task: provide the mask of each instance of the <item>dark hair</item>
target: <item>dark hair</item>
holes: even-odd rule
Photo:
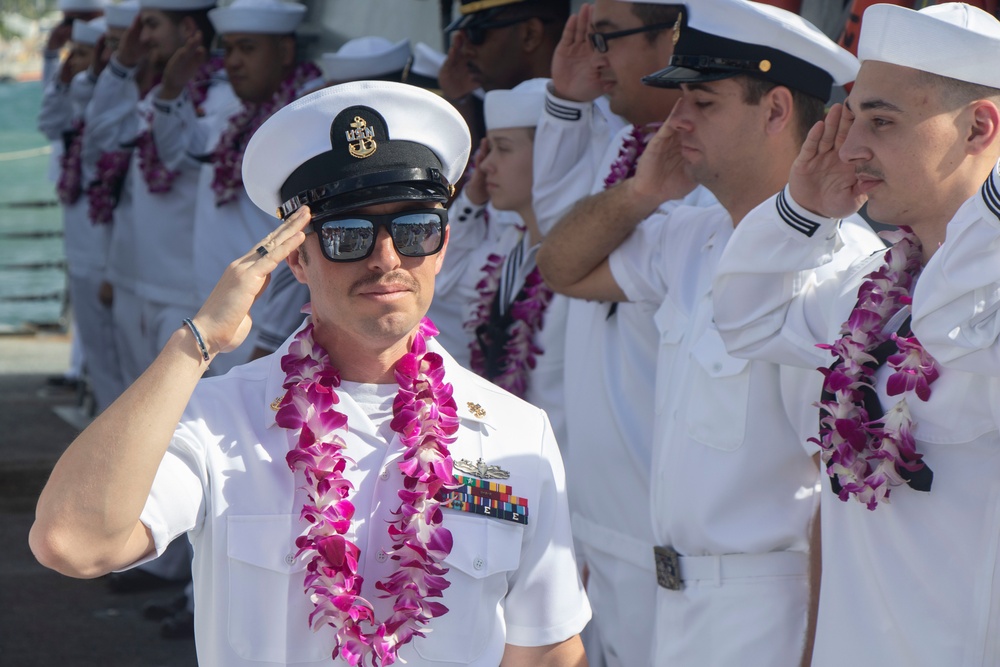
[[[670,5],[636,2],[631,5],[632,12],[641,22],[645,26],[661,24],[674,24],[684,9],[684,5]],[[643,33],[649,43],[654,42],[663,30],[654,30],[649,32]]]
[[[919,86],[935,87],[940,91],[942,104],[948,108],[955,108],[963,106],[977,100],[987,99],[1000,104],[1000,89],[964,81],[923,71],[918,71],[919,77]]]
[[[209,8],[190,11],[166,10],[161,10],[174,25],[179,25],[185,17],[190,17],[194,22],[197,28],[201,33],[203,37],[203,44],[206,49],[210,49],[214,41],[216,34],[215,29],[208,16]]]
[[[813,96],[794,89],[789,88],[793,99],[793,110],[797,127],[799,142],[804,142],[807,134],[816,122],[823,119],[825,115],[825,102]],[[780,85],[771,81],[752,76],[742,75],[735,78],[741,81],[744,93],[743,98],[744,103],[751,105],[759,104],[764,95]]]

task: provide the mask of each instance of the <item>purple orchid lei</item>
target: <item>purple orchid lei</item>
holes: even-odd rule
[[[372,603],[360,596],[363,578],[357,573],[361,550],[345,538],[355,510],[348,497],[354,486],[342,476],[349,460],[344,454],[347,444],[336,431],[347,428],[347,417],[335,409],[340,378],[325,350],[314,342],[311,322],[298,334],[281,362],[287,391],[276,415],[276,423],[289,430],[295,445],[285,457],[290,469],[304,473],[307,500],[300,514],[310,525],[307,534],[295,540],[300,554],[310,555],[304,585],[315,606],[308,620],[315,630],[326,624],[335,630],[333,660],[340,656],[351,665],[387,666],[396,662],[398,650],[416,636],[423,637],[422,626],[449,611],[442,603],[431,601],[449,587],[441,562],[452,550],[452,534],[443,526],[442,497],[455,481],[448,445],[454,441],[459,422],[451,385],[444,380],[443,357],[427,350],[426,340],[439,332],[426,317],[419,325],[409,352],[398,361],[395,372],[400,389],[393,403],[392,429],[398,433],[406,450],[398,466],[404,478],[396,520],[387,527],[393,546],[388,555],[400,565],[393,575],[376,583],[375,588],[394,598],[393,613],[388,619],[376,620]],[[365,631],[361,622],[367,622],[373,630]]]
[[[913,391],[919,400],[928,401],[931,393],[930,386],[939,375],[934,359],[924,350],[917,339],[885,332],[886,325],[903,308],[911,303],[911,290],[922,269],[920,242],[908,227],[900,227],[898,231],[883,232],[883,236],[894,245],[885,254],[883,265],[867,276],[858,291],[858,303],[841,329],[842,337],[832,345],[818,345],[837,357],[839,362],[831,368],[819,368],[825,377],[822,389],[835,398],[817,403],[821,411],[819,438],[809,439],[818,444],[829,475],[839,483],[839,499],[846,502],[852,496],[874,511],[879,502],[889,502],[891,487],[906,483],[899,470],[914,472],[923,468],[922,457],[916,450],[911,416],[904,396],[879,419],[871,420],[864,403],[864,393],[874,391],[875,359],[871,352],[888,341],[894,341],[898,353],[888,356],[887,364],[893,371],[887,381],[886,391],[891,397]]]
[[[282,84],[269,101],[259,104],[243,103],[239,111],[229,119],[228,126],[223,132],[212,155],[214,174],[211,186],[216,198],[216,205],[221,206],[235,200],[238,193],[243,188],[242,175],[242,161],[244,152],[250,139],[259,127],[272,115],[295,99],[306,83],[321,76],[321,72],[317,66],[311,62],[300,62]]]
[[[81,117],[73,121],[71,128],[72,138],[60,159],[60,173],[56,188],[59,201],[65,205],[71,205],[78,201],[82,193],[82,161],[81,156],[84,121]]]
[[[608,174],[604,181],[605,190],[618,183],[635,175],[637,161],[644,151],[649,141],[663,123],[655,122],[643,126],[635,125],[623,142],[617,157],[610,166]]]
[[[179,175],[179,171],[167,169],[159,157],[151,127],[140,134],[136,141],[136,149],[138,154],[140,170],[150,192],[161,194],[170,191],[173,183]],[[222,57],[214,56],[203,63],[184,88],[198,116],[204,116],[203,105],[207,97],[208,90],[212,77],[224,67]],[[152,111],[147,124],[152,125]]]
[[[131,154],[130,150],[107,151],[101,154],[96,163],[96,180],[90,184],[87,192],[88,196],[88,217],[93,224],[110,224],[113,220],[113,210],[117,205],[121,189],[128,170]]]
[[[545,353],[534,341],[535,333],[542,329],[546,310],[553,296],[552,290],[545,284],[537,265],[526,277],[524,286],[510,306],[512,321],[508,328],[509,337],[504,346],[504,357],[500,364],[503,370],[496,377],[488,378],[497,385],[521,398],[525,396],[529,385],[530,373],[536,366],[536,356]],[[491,253],[482,269],[483,278],[476,285],[479,295],[471,319],[463,324],[466,330],[476,332],[482,324],[489,322],[494,301],[499,290],[500,272],[505,258]],[[487,362],[477,336],[470,344],[470,365],[472,370],[483,377],[487,377]]]

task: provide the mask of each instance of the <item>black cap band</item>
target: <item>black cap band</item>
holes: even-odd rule
[[[804,93],[825,102],[830,98],[833,82],[832,76],[825,70],[776,48],[732,40],[707,33],[685,26],[681,31],[669,67],[642,78],[643,83],[654,87],[677,88],[682,84],[717,80],[739,75],[747,75],[773,82]]]

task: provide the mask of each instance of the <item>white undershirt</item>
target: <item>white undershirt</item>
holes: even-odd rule
[[[342,392],[349,395],[365,413],[376,428],[379,437],[387,443],[393,439],[393,432],[390,426],[393,414],[392,409],[393,401],[398,392],[398,384],[376,384],[342,381],[340,388]]]

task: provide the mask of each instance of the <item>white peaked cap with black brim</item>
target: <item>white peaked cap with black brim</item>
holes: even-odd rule
[[[873,60],[910,68],[966,82],[1000,89],[1000,22],[987,12],[964,3],[944,3],[917,11],[887,4],[879,4],[869,7],[864,13],[858,51],[860,61]]]
[[[402,201],[446,202],[468,163],[471,140],[467,124],[453,106],[435,94],[415,86],[387,81],[357,81],[321,89],[280,109],[256,130],[246,149],[242,167],[244,185],[251,200],[263,211],[285,218],[301,206],[309,205],[314,215],[330,215],[371,205]]]
[[[284,2],[280,0],[235,0],[230,6],[212,9],[209,13],[209,18],[217,33],[222,35],[238,33],[286,35],[294,33],[304,18],[307,8],[303,5],[296,2]]]
[[[826,101],[830,98],[833,84],[843,85],[854,80],[860,64],[853,55],[836,44],[811,23],[794,13],[771,6],[744,0],[699,0],[692,3],[691,16],[683,15],[674,30],[674,51],[669,67],[643,78],[643,82],[651,86],[675,88],[685,84],[718,80],[740,75],[746,75],[769,81]]]

